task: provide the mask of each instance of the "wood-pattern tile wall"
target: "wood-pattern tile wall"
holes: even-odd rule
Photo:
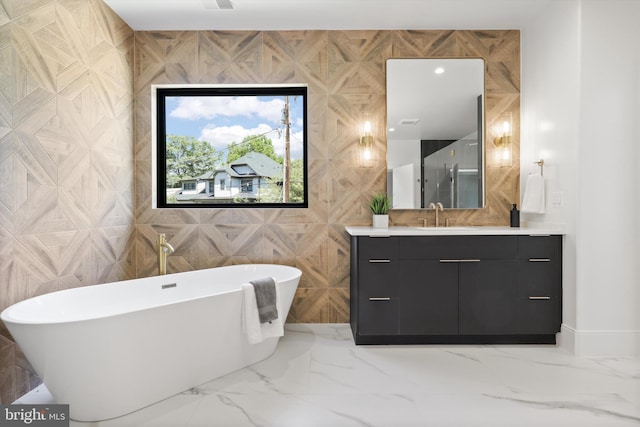
[[[24,298],[62,289],[134,277],[134,213],[133,90],[133,31],[100,0],[0,0],[0,310]],[[39,381],[4,327],[0,325],[0,402],[8,404],[27,391]]]
[[[134,88],[135,94],[137,276],[155,275],[156,265],[154,243],[157,232],[166,233],[177,252],[168,258],[168,271],[180,271],[247,262],[264,262],[295,265],[303,270],[303,277],[288,320],[294,322],[347,322],[349,314],[349,244],[344,225],[370,225],[371,217],[367,207],[371,195],[386,189],[385,94],[385,62],[391,57],[443,57],[460,56],[481,57],[486,59],[486,113],[488,129],[503,111],[511,111],[514,118],[513,167],[501,168],[491,164],[491,143],[488,147],[486,180],[487,202],[486,209],[445,212],[459,224],[507,225],[509,204],[518,199],[519,163],[520,41],[518,31],[204,31],[200,32],[135,32]],[[261,209],[151,210],[151,162],[150,85],[165,83],[307,83],[309,87],[309,209]],[[377,162],[373,168],[359,168],[356,159],[357,127],[364,112],[375,118]],[[421,224],[419,211],[392,212],[391,219],[394,224]]]

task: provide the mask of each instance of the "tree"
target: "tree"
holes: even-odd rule
[[[303,202],[304,200],[304,180],[303,159],[296,159],[291,161],[290,184],[290,203]]]
[[[179,186],[180,180],[187,178],[194,178],[214,170],[221,160],[222,154],[216,151],[208,142],[202,141],[190,136],[168,135],[166,143],[166,178],[167,188],[171,188]]]
[[[232,143],[228,145],[227,163],[230,163],[247,154],[250,152],[256,152],[261,153],[282,164],[283,160],[281,156],[276,155],[273,145],[272,140],[263,135],[251,135],[244,138],[241,143]]]
[[[302,159],[296,159],[291,161],[290,181],[290,196],[289,203],[302,203],[304,200],[304,171],[303,169],[304,163]],[[271,203],[281,203],[283,199],[282,175],[280,177],[268,179],[269,186],[259,194],[261,198],[260,202]]]

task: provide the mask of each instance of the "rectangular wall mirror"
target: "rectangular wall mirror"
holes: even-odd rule
[[[392,198],[392,209],[418,209],[428,207],[430,203],[442,202],[444,208],[461,209],[475,209],[484,207],[484,60],[479,58],[387,59],[387,143],[388,193]]]

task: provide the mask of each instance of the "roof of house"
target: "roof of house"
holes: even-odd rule
[[[214,177],[213,176],[215,172],[211,172],[209,171],[197,177],[186,177],[180,180],[180,182],[195,181],[199,181],[208,179],[212,177]]]
[[[273,178],[282,176],[282,165],[262,153],[256,152],[250,152],[239,158],[222,168],[217,169],[213,171],[209,171],[195,178],[183,178],[180,182],[191,181],[197,181],[214,179],[216,174],[220,172],[226,172],[229,176],[238,178],[254,176]],[[246,166],[250,168],[254,173],[250,174],[242,174],[237,172],[233,167]]]
[[[254,171],[254,176],[269,177],[277,177],[282,175],[282,165],[262,153],[254,152],[250,152],[230,163],[225,170],[230,176],[237,177],[242,177],[248,175],[239,173],[233,168],[240,166],[247,166]]]

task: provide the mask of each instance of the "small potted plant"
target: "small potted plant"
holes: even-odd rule
[[[373,214],[373,228],[388,228],[388,213],[391,206],[391,199],[387,195],[382,193],[379,193],[374,196],[369,205],[370,209]]]

